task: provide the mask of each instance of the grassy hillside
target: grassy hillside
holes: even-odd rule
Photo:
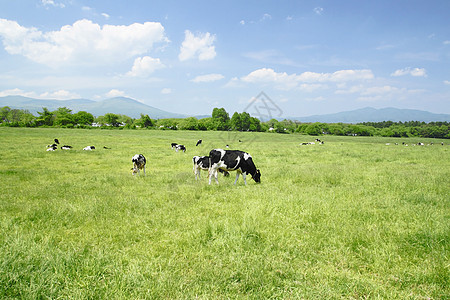
[[[379,298],[444,299],[450,297],[449,283],[450,147],[438,145],[428,146],[397,146],[392,143],[406,141],[410,144],[419,141],[355,137],[326,137],[324,145],[299,146],[300,142],[314,141],[309,136],[256,133],[46,129],[0,128],[0,298],[104,298],[108,299],[141,298],[249,298],[253,299],[272,298]],[[257,184],[249,178],[246,187],[241,179],[234,187],[234,173],[229,178],[219,177],[220,185],[208,185],[205,171],[201,181],[196,183],[192,170],[192,155],[208,155],[209,150],[227,145],[250,153],[262,174],[262,184]],[[147,158],[147,177],[131,176],[131,156],[142,152]],[[46,152],[46,147],[55,137],[75,150]],[[171,141],[186,145],[187,153],[177,153],[170,148]],[[80,150],[87,145],[95,145],[98,149],[92,152]],[[202,146],[195,147],[196,140],[204,139]]]

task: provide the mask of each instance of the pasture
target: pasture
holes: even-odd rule
[[[300,146],[300,142],[312,142],[315,137],[292,134],[203,132],[140,130],[103,130],[0,128],[0,298],[125,299],[163,298],[168,299],[262,299],[266,298],[303,299],[370,298],[449,299],[450,201],[450,145],[441,146],[438,139],[433,146],[411,146],[412,143],[433,141],[372,137],[320,137],[326,144]],[[224,148],[225,144],[251,154],[256,165],[261,171],[261,184],[256,184],[248,175],[245,187],[241,177],[234,187],[235,172],[228,179],[219,174],[219,184],[208,185],[206,172],[202,171],[202,180],[196,182],[192,169],[192,156],[207,155],[212,148]],[[146,176],[131,176],[132,156],[141,153],[147,158]],[[75,148],[68,151],[47,152],[46,147],[54,138]],[[177,153],[169,147],[171,142],[183,143],[188,151]],[[86,145],[95,145],[95,151],[82,151]],[[195,142],[201,138],[204,144],[195,148]],[[405,140],[409,147],[400,145]]]

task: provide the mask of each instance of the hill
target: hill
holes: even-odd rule
[[[350,111],[346,111],[332,114],[316,115],[305,117],[294,117],[290,119],[302,122],[312,122],[335,123],[340,123],[338,122],[347,123],[372,122],[392,121],[396,122],[417,121],[425,122],[442,121],[450,121],[450,114],[437,114],[425,111],[409,109],[387,108],[377,109],[370,107],[364,108]]]
[[[43,106],[47,108],[51,111],[53,111],[60,107],[66,107],[72,109],[73,112],[86,111],[96,116],[103,115],[107,113],[123,114],[135,118],[139,118],[141,113],[146,114],[155,119],[168,118],[181,118],[186,117],[185,115],[168,112],[142,103],[130,98],[120,97],[111,98],[99,101],[95,101],[86,99],[60,100],[47,100],[37,99],[20,96],[7,96],[5,97],[0,97],[0,107],[9,106],[10,108],[25,109],[36,115],[38,111],[42,111]]]

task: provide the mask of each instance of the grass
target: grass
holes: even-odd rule
[[[0,298],[99,298],[122,299],[162,298],[175,299],[247,298],[254,299],[268,298],[305,299],[326,298],[358,298],[449,299],[450,183],[450,147],[441,145],[408,147],[392,143],[406,141],[410,144],[420,141],[373,137],[323,137],[325,145],[299,146],[301,142],[315,140],[310,136],[248,133],[100,130],[0,128]],[[205,171],[200,182],[196,182],[192,170],[192,155],[207,155],[210,149],[225,146],[250,152],[262,175],[262,184],[256,184],[249,178],[245,187],[241,178],[234,187],[234,173],[229,178],[219,177],[219,185],[208,185]],[[138,152],[147,157],[147,176],[131,176],[131,157]],[[46,152],[46,147],[55,137],[75,150]],[[187,153],[175,153],[170,147],[171,141],[186,145]],[[88,144],[98,148],[92,152],[80,150]],[[204,139],[202,146],[194,147],[198,138]]]

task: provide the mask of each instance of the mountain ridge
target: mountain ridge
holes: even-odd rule
[[[60,107],[66,107],[70,109],[74,112],[83,111],[87,111],[95,116],[99,116],[108,113],[122,114],[134,118],[139,118],[141,114],[148,114],[152,119],[173,118],[185,118],[190,116],[188,115],[174,113],[162,110],[148,105],[131,98],[123,97],[117,97],[96,101],[84,98],[67,100],[38,99],[21,96],[5,96],[0,98],[0,107],[7,106],[18,109],[26,109],[35,115],[45,107],[52,111],[56,110]],[[307,116],[305,117],[285,117],[288,119],[301,122],[346,123],[377,122],[387,121],[402,122],[410,121],[431,122],[445,121],[450,122],[450,114],[437,114],[420,110],[392,108],[394,107],[381,108],[365,107],[358,109],[329,114]],[[201,119],[210,115],[196,116]]]
[[[365,107],[363,108],[354,110],[322,115],[315,115],[304,117],[293,117],[289,119],[304,122],[312,122],[335,123],[351,123],[374,122],[390,121],[397,122],[417,121],[424,122],[429,122],[450,121],[450,114],[437,114],[425,111],[412,109],[402,109],[390,107],[382,108]]]
[[[74,112],[83,111],[87,111],[95,116],[99,116],[108,113],[123,114],[135,118],[139,118],[141,114],[146,114],[155,119],[166,118],[182,118],[187,117],[186,115],[169,112],[150,106],[133,99],[125,97],[115,97],[97,101],[82,98],[78,99],[64,100],[38,99],[21,96],[6,96],[4,97],[0,97],[0,107],[5,106],[9,106],[10,108],[25,109],[36,115],[44,107],[48,108],[51,111],[58,109],[60,107],[66,107],[70,109]]]

